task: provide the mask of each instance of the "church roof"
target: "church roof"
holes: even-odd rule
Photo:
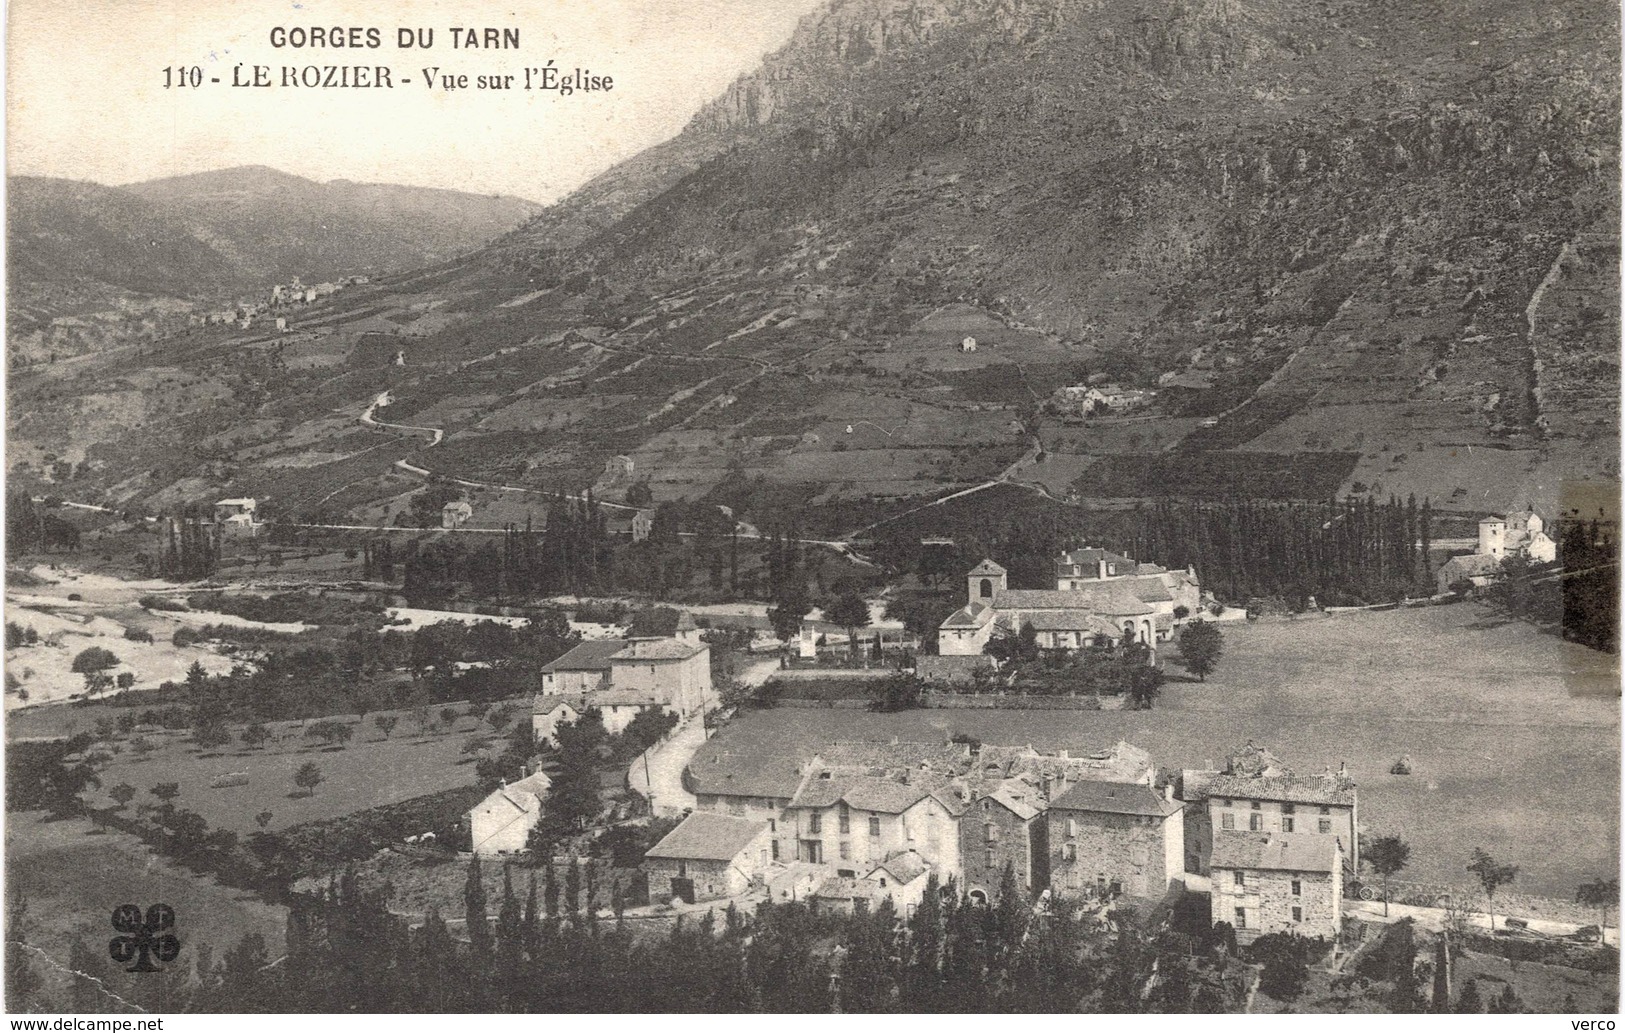
[[[944,621],[940,628],[979,628],[993,618],[993,611],[986,605],[973,602],[957,611]]]
[[[1007,574],[1007,570],[990,559],[984,559],[969,572],[969,576],[996,575],[994,576]]]
[[[1088,587],[1070,590],[1027,590],[1007,589],[994,593],[993,606],[1000,610],[1078,610],[1113,616],[1132,616],[1152,613],[1152,607],[1137,597],[1128,585],[1111,582],[1102,582]]]

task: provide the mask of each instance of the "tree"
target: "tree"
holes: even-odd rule
[[[268,810],[263,810],[255,815],[254,819],[258,827],[262,830],[266,829],[273,819],[273,813]]]
[[[72,673],[93,674],[118,666],[120,661],[110,650],[97,646],[91,646],[76,655],[71,666]]]
[[[178,782],[167,782],[154,785],[150,791],[151,795],[160,801],[160,806],[168,806],[179,796],[180,790]]]
[[[797,578],[780,593],[775,606],[769,609],[767,615],[775,634],[781,641],[788,642],[797,636],[804,619],[811,609],[811,605],[804,582]]]
[[[1186,627],[1180,635],[1179,646],[1182,660],[1186,669],[1198,676],[1199,680],[1204,681],[1207,674],[1213,671],[1222,655],[1223,647],[1222,634],[1215,623],[1199,620]]]
[[[230,732],[222,722],[210,721],[195,728],[193,732],[193,740],[202,750],[209,750],[225,745],[231,741]]]
[[[244,744],[255,749],[262,747],[270,738],[270,732],[263,723],[253,722],[246,726],[241,734],[241,738]]]
[[[325,779],[320,768],[314,761],[307,761],[296,772],[293,779],[295,786],[304,791],[304,795],[314,795],[315,789]]]
[[[374,721],[375,725],[383,735],[387,740],[391,735],[398,722],[398,716],[391,714],[380,714],[375,716]]]
[[[1606,880],[1600,879],[1578,886],[1576,898],[1577,903],[1600,909],[1601,914],[1600,928],[1605,930],[1610,910],[1619,900],[1620,890],[1618,877]]]
[[[128,783],[121,783],[109,789],[109,794],[115,801],[121,810],[128,806],[136,794],[136,789]]]
[[[856,644],[855,630],[870,625],[868,606],[861,593],[855,588],[849,588],[838,596],[825,612],[825,618],[847,629],[849,651]]]
[[[1255,940],[1250,949],[1254,957],[1262,961],[1263,965],[1259,988],[1278,1001],[1293,1001],[1301,995],[1308,982],[1308,941],[1302,937],[1290,934],[1270,934]]]
[[[1389,878],[1407,866],[1411,847],[1398,836],[1383,836],[1372,840],[1366,849],[1365,859],[1383,880],[1384,916],[1388,915],[1389,892],[1388,887]]]
[[[1489,901],[1488,910],[1492,934],[1494,929],[1493,899],[1497,889],[1514,881],[1519,871],[1518,866],[1499,864],[1488,854],[1480,848],[1475,848],[1472,855],[1472,860],[1467,866],[1468,871],[1477,875]]]

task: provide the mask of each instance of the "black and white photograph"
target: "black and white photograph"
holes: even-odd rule
[[[139,1031],[185,1015],[1065,1014],[1246,1016],[1297,1029],[1304,1015],[1525,1015],[1517,1028],[1611,1029],[1620,1010],[1621,8],[1612,0],[12,0],[6,7],[3,1011],[17,1019],[124,1017]]]

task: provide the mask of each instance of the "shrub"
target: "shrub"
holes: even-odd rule
[[[126,627],[123,633],[124,639],[131,641],[150,644],[155,641],[151,633],[145,630],[132,627]]]
[[[183,612],[188,608],[178,600],[163,596],[149,594],[140,597],[137,604],[146,609],[155,611],[176,612]]]
[[[194,629],[184,626],[176,629],[172,636],[171,642],[175,647],[182,648],[189,646],[201,640],[202,636]]]

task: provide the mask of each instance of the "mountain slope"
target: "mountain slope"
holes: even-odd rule
[[[789,44],[703,109],[680,136],[617,167],[486,248],[338,302],[323,362],[344,362],[344,374],[268,372],[241,389],[267,434],[219,486],[338,506],[400,486],[345,465],[353,490],[316,465],[298,476],[254,465],[274,447],[310,451],[334,412],[359,412],[387,388],[391,422],[444,429],[443,443],[412,458],[418,467],[492,482],[587,486],[613,454],[631,455],[662,498],[738,491],[755,474],[821,502],[925,494],[1003,474],[1088,500],[1169,493],[1323,498],[1337,492],[1417,493],[1464,510],[1559,498],[1563,481],[1617,474],[1618,266],[1618,10],[1588,3],[1223,0],[838,0],[804,20]],[[1091,376],[1159,392],[1150,408],[1120,421],[1078,418],[1052,392]],[[240,362],[241,348],[223,339],[221,361]]]

